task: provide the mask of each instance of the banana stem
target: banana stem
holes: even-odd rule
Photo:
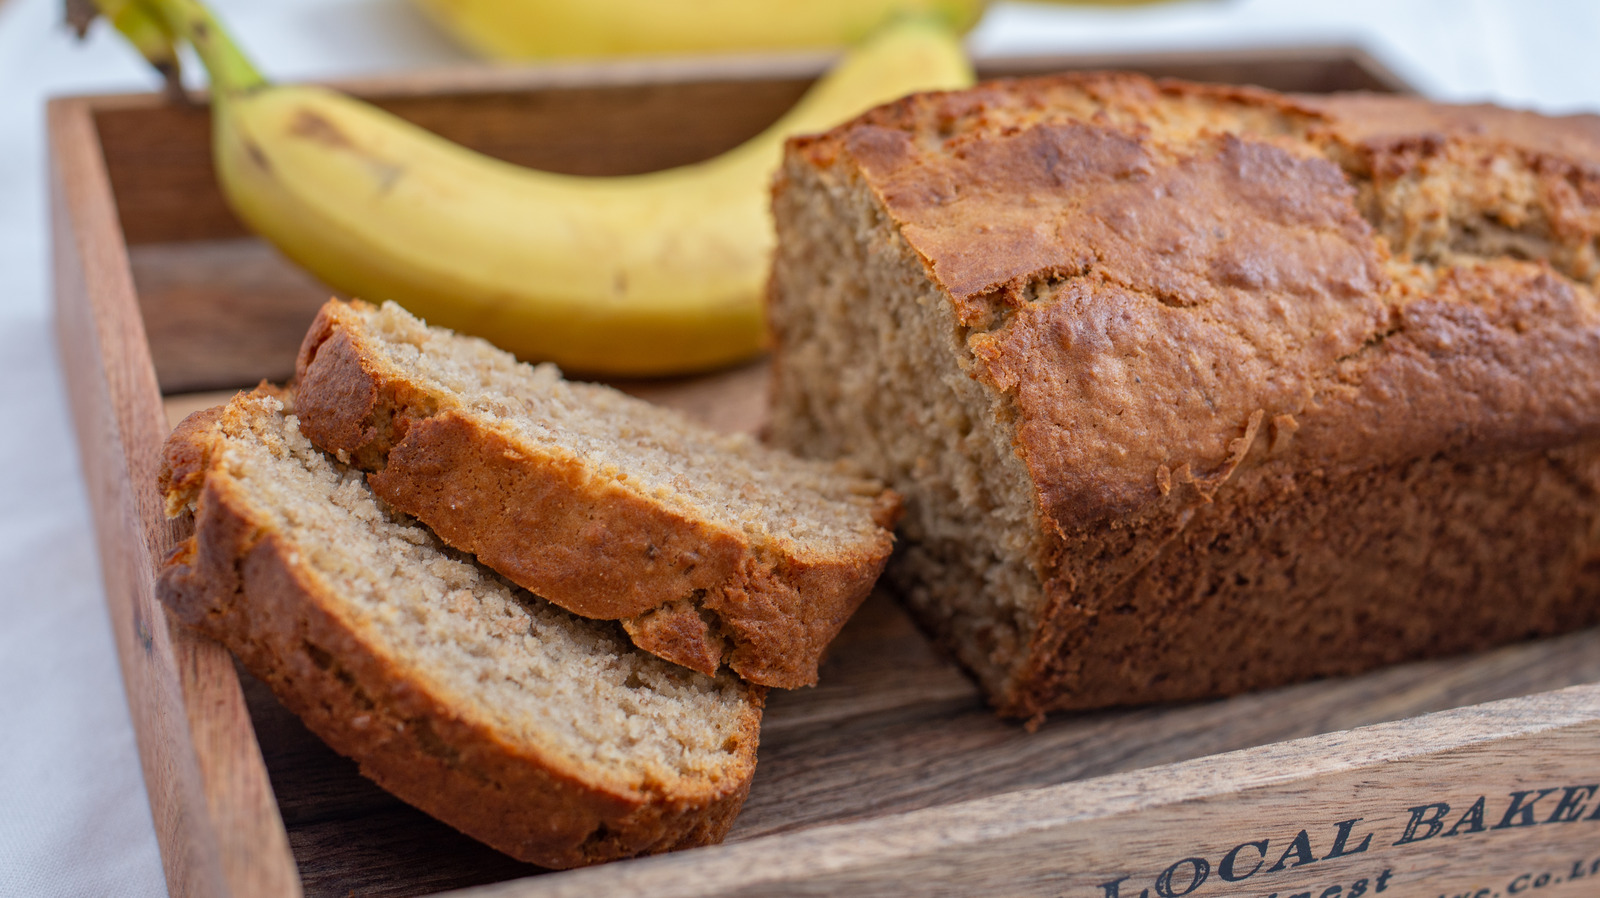
[[[229,95],[247,92],[265,86],[268,82],[247,57],[208,8],[199,0],[137,0],[144,3],[165,21],[170,31],[192,45],[209,75],[213,94]]]
[[[165,22],[136,0],[102,0],[98,7],[116,30],[159,72],[170,82],[176,77],[180,64],[174,37],[166,28]]]

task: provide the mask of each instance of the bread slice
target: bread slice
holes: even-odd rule
[[[282,396],[260,388],[184,421],[167,441],[162,478],[170,515],[193,509],[196,533],[173,553],[160,573],[157,594],[183,620],[222,642],[328,745],[359,762],[363,773],[409,803],[520,860],[560,868],[720,841],[744,801],[753,774],[763,695],[729,674],[713,679],[632,649],[614,624],[581,619],[506,583],[379,502],[361,476],[310,446]]]
[[[905,98],[826,134],[791,141],[774,194],[778,238],[769,308],[775,340],[773,442],[803,455],[853,458],[906,497],[903,546],[889,574],[925,627],[938,635],[1008,714],[1220,695],[1555,632],[1600,622],[1600,117],[1551,118],[1484,107],[1448,107],[1396,96],[1300,97],[1107,73],[1078,73]]]
[[[622,619],[636,646],[707,674],[725,664],[752,683],[789,688],[815,683],[820,654],[871,589],[890,552],[899,499],[874,481],[764,448],[746,436],[713,433],[671,412],[603,386],[566,382],[553,366],[528,366],[481,340],[427,326],[397,306],[329,301],[306,336],[297,365],[297,401],[304,431],[315,444],[366,471],[377,495],[434,528],[442,539],[558,605],[589,618]]]

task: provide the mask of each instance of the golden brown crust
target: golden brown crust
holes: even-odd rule
[[[1345,141],[1377,145],[1422,137],[1439,140],[1465,140],[1486,144],[1495,144],[1594,164],[1600,157],[1600,115],[1584,114],[1555,117],[1483,104],[1445,105],[1413,97],[1365,93],[1294,96],[1293,103],[1327,118]]]
[[[1390,256],[1361,209],[1362,172],[1427,163],[1394,150],[1408,140],[1467,141],[1505,156],[1559,148],[1588,150],[1591,156],[1541,162],[1578,181],[1575,192],[1550,189],[1550,200],[1584,207],[1550,214],[1572,232],[1568,241],[1592,247],[1600,231],[1600,121],[1589,116],[1559,121],[1521,113],[1440,107],[1409,99],[1280,97],[1263,91],[1151,81],[1135,76],[1089,74],[996,83],[965,93],[924,95],[886,106],[839,130],[793,145],[815,165],[847,165],[878,198],[967,326],[979,376],[1017,404],[1019,441],[1043,507],[1058,527],[1077,526],[1150,507],[1174,478],[1205,484],[1224,480],[1253,415],[1293,417],[1302,427],[1293,444],[1308,468],[1332,463],[1383,464],[1472,445],[1487,449],[1548,447],[1599,433],[1600,380],[1561,378],[1556,369],[1581,370],[1592,357],[1597,324],[1592,287],[1535,262],[1461,254],[1424,272]],[[947,138],[928,143],[934,122]]]
[[[341,615],[338,599],[326,596],[324,581],[299,562],[291,538],[274,530],[212,452],[218,414],[214,411],[173,433],[165,453],[173,491],[201,467],[194,533],[167,561],[159,577],[156,594],[188,624],[221,641],[295,713],[335,750],[359,762],[362,772],[404,800],[515,858],[549,867],[564,868],[717,841],[725,834],[748,792],[759,729],[758,702],[741,735],[741,759],[721,780],[696,792],[670,792],[660,785],[636,788],[514,742],[414,675],[405,662],[368,643]]]
[[[685,599],[670,602],[623,621],[624,630],[637,647],[672,662],[709,675],[719,670],[728,651],[727,642],[693,601]]]
[[[297,405],[305,434],[318,446],[373,472],[368,480],[383,499],[431,526],[446,542],[470,552],[508,578],[572,612],[596,618],[629,620],[628,632],[648,651],[705,672],[714,658],[751,682],[785,689],[815,684],[820,654],[871,589],[893,546],[889,530],[828,558],[760,558],[768,551],[735,527],[690,518],[632,492],[575,457],[548,450],[481,423],[448,407],[449,397],[428,395],[404,373],[384,367],[362,344],[362,324],[349,306],[332,300],[320,312],[301,349],[297,370]],[[880,497],[873,518],[892,521],[898,505],[891,493]],[[694,626],[689,605],[714,616],[715,626]]]
[[[996,397],[1034,490],[1045,601],[1009,685],[994,700],[1012,713],[1216,694],[1567,628],[1596,619],[1593,444],[1600,439],[1600,254],[1600,121],[1368,96],[1309,97],[1092,73],[987,84],[966,92],[912,96],[823,135],[790,142],[790,163],[827,171],[829,182],[868,193],[948,301],[967,353],[961,365]],[[1282,552],[1317,557],[1326,545],[1367,546],[1361,534],[1381,531],[1390,585],[1346,573],[1337,585],[1303,580]],[[1322,621],[1335,632],[1313,634],[1333,659],[1268,646]],[[1522,504],[1547,495],[1564,526],[1535,527]],[[1356,623],[1398,609],[1410,615],[1363,642]],[[1530,595],[1544,610],[1524,614],[1507,608],[1503,595]],[[1476,622],[1450,633],[1435,618],[1464,612]],[[1175,634],[1225,634],[1226,651]],[[1456,519],[1463,512],[1503,523],[1475,530]],[[1494,568],[1456,582],[1451,564]],[[1300,526],[1296,502],[1308,516],[1343,514]],[[1206,580],[1212,564],[1242,578]],[[1414,525],[1390,532],[1389,512]],[[1253,614],[1258,634],[1238,629]]]

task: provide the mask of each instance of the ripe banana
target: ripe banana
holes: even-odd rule
[[[960,32],[972,27],[983,12],[984,0],[696,0],[692,2],[664,2],[660,0],[415,0],[423,10],[464,45],[482,55],[505,60],[841,46],[856,43],[892,19],[908,12],[937,17]]]
[[[759,353],[763,337],[761,302],[773,239],[766,189],[788,135],[825,129],[865,109],[916,90],[960,87],[972,83],[970,66],[950,29],[928,20],[900,20],[849,53],[778,122],[740,147],[703,163],[632,177],[580,177],[528,170],[474,153],[350,97],[317,87],[268,85],[198,0],[133,0],[158,13],[170,30],[192,44],[212,79],[214,157],[223,190],[235,212],[260,235],[340,292],[374,301],[394,299],[430,322],[487,338],[527,359],[554,361],[569,371],[624,376],[677,374],[731,364]]]

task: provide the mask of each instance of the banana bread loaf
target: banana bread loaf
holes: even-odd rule
[[[720,841],[743,803],[753,775],[763,692],[728,674],[712,679],[629,647],[615,624],[581,619],[510,585],[381,504],[361,476],[311,447],[279,394],[260,390],[186,419],[167,441],[162,479],[170,514],[194,510],[196,533],[169,557],[157,583],[158,596],[183,620],[222,642],[329,746],[357,761],[365,774],[406,801],[513,857],[551,867],[566,867]]]
[[[899,498],[872,480],[766,448],[745,436],[711,432],[672,412],[603,386],[564,381],[553,366],[530,366],[478,339],[427,326],[397,306],[332,301],[324,307],[307,335],[297,365],[297,406],[305,433],[314,444],[372,473],[368,481],[380,496],[513,581],[587,618],[621,619],[635,645],[702,672],[715,673],[723,664],[757,684],[787,688],[814,684],[821,653],[872,588],[890,552]]]
[[[1007,715],[1218,695],[1580,627],[1600,620],[1600,122],[1382,96],[1293,96],[1104,73],[991,83],[968,91],[907,97],[823,135],[791,141],[774,195],[779,240],[768,313],[775,338],[774,441],[801,454],[854,457],[906,498],[905,548],[889,572],[919,619],[968,667]]]

